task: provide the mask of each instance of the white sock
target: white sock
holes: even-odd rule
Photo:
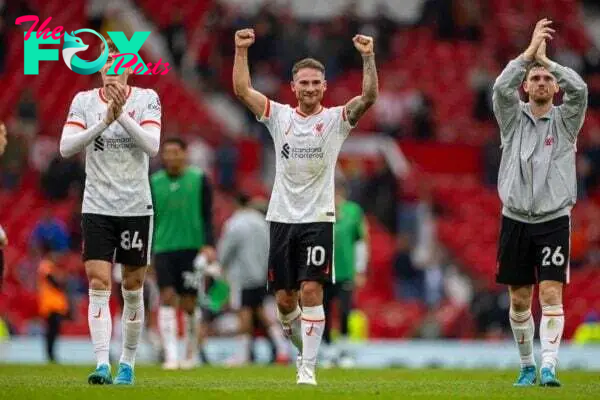
[[[522,312],[516,312],[511,308],[509,312],[509,319],[513,334],[518,347],[520,358],[521,367],[535,365],[535,362],[533,354],[533,342],[535,330],[535,326],[530,309]]]
[[[303,348],[303,344],[301,326],[301,319],[302,311],[298,304],[295,310],[287,314],[282,314],[277,308],[277,316],[282,325],[291,327],[291,335],[289,338],[301,355]]]
[[[276,324],[272,324],[268,329],[268,333],[275,345],[277,354],[280,355],[288,355],[288,349],[287,344],[283,335],[280,328]]]
[[[239,357],[235,357],[233,358],[237,361],[244,362],[244,363],[249,361],[250,356],[250,352],[251,342],[252,339],[250,334],[239,334],[241,335],[237,335],[237,339],[240,343],[241,347],[241,352]]]
[[[563,333],[565,318],[564,319],[563,304],[558,305],[548,305],[542,306],[542,316],[540,322],[540,335],[542,355],[542,368],[546,367],[554,371],[558,361],[558,351]]]
[[[136,290],[126,290],[122,287],[122,292],[124,303],[122,317],[123,347],[120,362],[127,364],[134,368],[137,348],[139,343],[145,319],[143,297],[143,288]]]
[[[177,326],[176,311],[174,307],[166,306],[159,306],[158,319],[160,333],[163,343],[165,354],[165,362],[177,362],[178,358],[177,337]]]
[[[303,307],[301,323],[303,348],[302,355],[302,360],[303,364],[307,364],[312,366],[316,365],[320,345],[325,326],[325,315],[323,305],[311,307]]]
[[[185,359],[196,359],[197,355],[197,343],[198,339],[197,326],[197,319],[195,309],[192,314],[184,313],[184,341],[186,348]]]
[[[101,290],[89,289],[88,323],[93,346],[97,361],[97,366],[104,364],[110,365],[109,358],[109,348],[112,330],[112,323],[109,306],[110,290]]]

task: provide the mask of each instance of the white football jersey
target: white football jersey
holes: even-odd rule
[[[344,106],[329,108],[324,107],[318,112],[309,116],[292,107],[268,100],[264,116],[258,120],[266,125],[274,141],[276,154],[276,174],[266,219],[273,222],[290,223],[335,222],[334,187],[334,180],[337,158],[343,143],[353,127],[347,119]]]
[[[86,147],[86,181],[82,208],[81,212],[113,216],[137,216],[154,215],[149,180],[149,157],[136,143],[118,121],[114,121],[105,131]],[[105,118],[108,104],[101,88],[77,93],[73,100],[66,123],[79,126],[86,129],[96,124]],[[151,89],[144,89],[130,86],[126,102],[123,110],[140,125],[153,124],[161,126],[161,106],[157,93]]]

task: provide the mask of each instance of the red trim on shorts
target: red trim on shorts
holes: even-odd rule
[[[78,126],[84,129],[86,129],[86,127],[83,123],[75,121],[68,121],[64,124],[67,125],[71,125]]]
[[[557,317],[564,316],[564,313],[559,314],[555,314],[543,313],[543,316],[553,317]]]
[[[140,126],[144,125],[145,124],[154,124],[158,126],[160,129],[161,125],[159,122],[158,122],[154,120],[145,120],[141,122],[140,121]]]
[[[344,105],[342,113],[342,117],[344,121],[347,121],[347,115],[346,108]]]

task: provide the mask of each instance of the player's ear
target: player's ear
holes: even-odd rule
[[[325,79],[323,82],[323,91],[324,93],[327,89],[327,82]]]
[[[525,93],[528,93],[528,83],[526,79],[523,83],[523,89]]]
[[[290,80],[290,85],[292,92],[294,92],[295,94],[296,91],[293,79],[291,82]]]

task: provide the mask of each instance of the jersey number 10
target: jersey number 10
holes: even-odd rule
[[[307,247],[307,265],[320,266],[325,262],[325,251],[324,247],[320,246],[316,246],[312,247]]]

